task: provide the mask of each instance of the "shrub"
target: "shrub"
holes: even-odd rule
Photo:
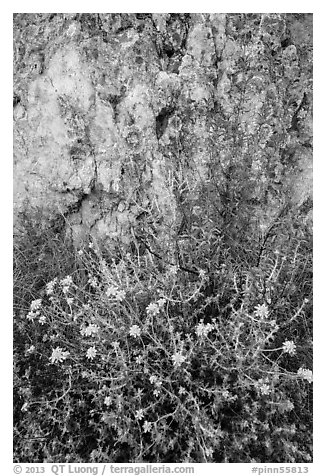
[[[16,240],[15,254],[14,458],[21,462],[311,462],[311,380],[312,315],[311,288],[311,237],[299,220],[287,213],[263,235],[252,235],[251,260],[233,246],[216,224],[198,226],[195,221],[180,245],[183,260],[174,264],[166,261],[163,242],[159,253],[154,250],[145,228],[142,249],[136,241],[127,249],[116,244],[108,247],[91,241],[79,250],[67,245],[63,234],[49,230],[38,233],[34,227]]]

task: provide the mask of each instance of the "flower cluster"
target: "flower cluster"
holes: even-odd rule
[[[55,278],[53,280],[46,284],[46,293],[48,296],[52,296],[54,293],[54,289],[56,284],[58,280],[59,279]]]
[[[210,323],[206,324],[205,325],[202,319],[196,327],[196,333],[198,337],[207,337],[208,333],[212,331],[214,328],[215,327],[211,324]]]
[[[298,369],[297,374],[297,375],[303,379],[308,381],[310,383],[314,382],[313,381],[313,374],[311,370],[307,369],[301,367],[301,368]]]
[[[150,422],[146,421],[145,422],[143,426],[143,429],[145,433],[150,431],[152,426],[152,424]]]
[[[146,309],[147,315],[151,317],[153,317],[159,315],[160,312],[166,302],[166,299],[162,298],[161,298],[155,303],[153,302],[148,305]]]
[[[124,290],[119,290],[117,286],[112,285],[107,288],[106,295],[107,297],[115,299],[121,302],[122,301],[125,299],[126,294]]]
[[[104,404],[107,406],[110,406],[112,403],[112,398],[110,396],[106,396],[104,400]]]
[[[162,382],[157,376],[153,375],[150,378],[150,382],[151,384],[155,384],[157,386],[161,386],[162,384]]]
[[[40,310],[42,305],[42,301],[41,299],[37,299],[32,301],[30,306],[30,310],[26,317],[27,317],[28,320],[33,320],[40,315]]]
[[[150,383],[156,386],[153,392],[156,397],[160,394],[162,383],[162,382],[157,376],[153,375],[150,378]]]
[[[91,324],[87,326],[88,327],[82,326],[80,331],[81,335],[86,336],[93,336],[97,334],[99,330],[99,327],[95,324]]]
[[[159,314],[160,310],[158,305],[155,303],[151,303],[147,306],[146,311],[148,316],[152,316],[153,317]]]
[[[74,284],[71,276],[69,275],[68,275],[60,281],[61,286],[64,294],[68,293],[68,290],[69,292],[71,286]]]
[[[30,306],[30,308],[32,312],[36,311],[40,309],[42,304],[42,300],[41,299],[37,299],[33,301],[32,302]]]

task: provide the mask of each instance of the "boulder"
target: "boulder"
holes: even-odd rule
[[[186,233],[194,225],[203,226],[202,217],[215,221],[217,227],[225,226],[225,209],[228,214],[228,223],[239,219],[239,213],[249,213],[262,228],[269,226],[286,203],[298,209],[304,207],[308,224],[311,213],[312,173],[312,14],[31,14],[14,14],[14,210],[17,222],[21,213],[33,214],[37,208],[42,211],[42,220],[46,224],[61,216],[78,243],[89,233],[95,238],[127,241],[145,220],[148,229],[168,242],[174,234]]]

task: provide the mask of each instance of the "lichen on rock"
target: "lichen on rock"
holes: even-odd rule
[[[233,201],[238,211],[245,210],[268,227],[290,195],[291,206],[300,208],[311,196],[312,129],[311,124],[312,94],[312,52],[311,14],[121,14],[14,14],[14,166],[16,214],[41,206],[45,221],[61,213],[77,236],[89,233],[104,239],[121,237],[127,242],[139,214],[147,210],[177,235],[186,222],[188,227],[198,219],[198,206],[207,219],[221,215],[216,224],[221,227],[231,226],[232,213],[227,201]],[[238,188],[238,197],[230,195],[230,188],[239,181],[244,185]],[[227,223],[223,217],[223,207],[229,214]],[[157,232],[165,236],[162,225]]]

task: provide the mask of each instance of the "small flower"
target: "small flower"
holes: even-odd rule
[[[37,316],[38,318],[39,312],[40,311],[30,311],[26,316],[27,319],[31,321],[35,319]]]
[[[138,388],[136,392],[136,396],[139,400],[141,398],[144,392],[143,390]]]
[[[69,353],[68,351],[63,351],[62,348],[58,347],[52,350],[52,354],[49,360],[50,360],[52,364],[58,362],[62,362],[68,357]]]
[[[288,400],[287,401],[281,402],[279,405],[279,410],[281,413],[286,412],[293,410],[294,406],[292,402]]]
[[[155,303],[150,303],[147,307],[146,309],[147,315],[151,316],[155,316],[159,314],[160,310],[158,305]]]
[[[104,403],[106,406],[110,406],[112,403],[112,398],[109,396],[107,396],[106,398],[105,396]]]
[[[40,309],[41,308],[42,300],[40,299],[35,299],[37,300],[33,300],[30,306],[30,310],[33,312]]]
[[[86,327],[82,327],[80,333],[84,336],[93,336],[97,334],[99,330],[99,328],[98,326],[94,324],[91,324]]]
[[[138,410],[137,410],[135,414],[135,416],[136,420],[140,420],[143,419],[144,415],[144,410],[142,409]]]
[[[296,351],[296,346],[293,341],[285,341],[283,344],[282,348],[284,353],[287,353],[292,356],[295,355]]]
[[[95,347],[93,346],[91,347],[87,350],[86,355],[87,359],[92,360],[94,359],[97,353],[97,351]]]
[[[266,384],[262,384],[259,388],[260,391],[262,395],[269,395],[271,393],[271,389],[269,385]]]
[[[141,356],[137,356],[135,360],[137,364],[141,364],[143,362],[143,358]]]
[[[93,249],[94,248],[94,244],[91,242],[90,241],[88,245],[90,249]]]
[[[46,317],[45,316],[41,316],[39,319],[39,323],[42,325],[44,325],[46,321]]]
[[[27,349],[26,353],[33,353],[35,351],[35,347],[36,346],[32,345]]]
[[[115,296],[117,300],[121,302],[125,299],[126,295],[126,292],[123,290],[119,290],[116,292],[116,296]]]
[[[261,304],[263,305],[257,305],[255,308],[255,313],[254,311],[255,316],[260,318],[263,319],[268,317],[268,312],[269,314],[268,308],[266,304]]]
[[[139,326],[138,325],[134,325],[130,327],[129,335],[135,337],[139,337],[141,334],[141,330]]]
[[[96,288],[98,286],[98,282],[96,278],[96,277],[90,275],[88,280],[88,284],[89,283],[91,287]]]
[[[69,275],[67,276],[60,281],[61,285],[64,286],[69,286],[73,284],[73,281],[71,276]]]
[[[166,300],[165,298],[161,298],[157,301],[157,305],[158,305],[160,309],[165,305],[166,301]]]
[[[73,304],[74,300],[73,298],[66,298],[66,301],[69,306],[71,306]]]
[[[255,387],[259,390],[262,395],[269,395],[272,391],[272,389],[269,383],[268,379],[260,379],[255,383]]]
[[[204,336],[205,324],[204,326],[203,322],[200,322],[196,327],[196,332],[198,336]]]
[[[313,381],[313,374],[311,370],[307,369],[301,367],[301,368],[298,369],[297,374],[300,377],[306,380],[310,383],[314,382]]]
[[[202,279],[204,279],[206,275],[206,272],[204,270],[200,269],[199,272],[199,277]]]
[[[117,341],[113,341],[111,344],[116,351],[119,347],[120,343]]]
[[[77,252],[79,256],[81,256],[85,253],[84,252],[81,248],[80,250],[77,251],[79,252]]]
[[[205,451],[206,456],[208,457],[212,457],[214,452],[212,448],[206,448]]]
[[[172,276],[175,276],[176,275],[178,271],[178,267],[174,265],[175,266],[170,266],[169,270],[169,274]]]
[[[181,386],[180,385],[178,392],[179,395],[184,395],[186,392],[185,388]]]
[[[227,399],[230,398],[231,395],[229,391],[228,390],[224,390],[222,393],[223,398]]]
[[[186,358],[187,357],[182,356],[181,352],[177,353],[172,356],[173,364],[173,365],[177,367],[181,365],[185,362]]]
[[[146,421],[145,422],[143,426],[143,429],[145,433],[150,431],[151,429],[152,424],[150,422]]]
[[[160,393],[160,391],[157,387],[153,392],[154,396],[158,397]]]
[[[294,406],[294,405],[291,401],[287,401],[289,402],[286,402],[285,407],[286,411],[290,411],[293,410]]]

